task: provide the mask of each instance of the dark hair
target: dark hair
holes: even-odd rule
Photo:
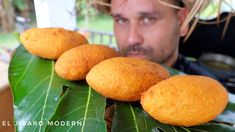
[[[180,7],[184,7],[185,6],[183,2],[181,1],[183,0],[176,0],[176,5]]]
[[[179,7],[183,8],[185,5],[182,0],[173,0],[175,1],[174,5]],[[175,9],[176,13],[180,10],[179,9]]]

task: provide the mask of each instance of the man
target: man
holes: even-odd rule
[[[180,32],[180,27],[184,18],[185,20],[186,10],[176,10],[161,4],[156,1],[158,0],[111,0],[111,14],[114,20],[114,32],[116,37],[119,50],[121,55],[125,56],[136,57],[147,59],[156,62],[165,64],[171,66],[176,62],[178,54],[178,50],[179,42],[180,35],[184,36],[184,32]],[[167,0],[172,2],[174,0]]]
[[[213,77],[210,73],[200,67],[198,63],[188,61],[185,57],[179,55],[179,43],[180,37],[185,36],[187,33],[188,28],[181,29],[181,27],[188,14],[188,8],[175,9],[171,7],[165,5],[161,3],[157,0],[110,0],[111,8],[111,14],[113,18],[114,22],[114,31],[119,51],[122,56],[135,57],[146,59],[154,62],[164,64],[168,66],[173,67],[184,72],[188,74],[195,74],[204,75],[208,76]],[[177,6],[183,5],[179,0],[166,0],[164,1]]]

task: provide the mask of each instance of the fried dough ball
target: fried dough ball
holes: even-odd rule
[[[83,44],[87,44],[88,42],[85,37],[80,34],[77,32],[72,31],[63,29],[64,28],[31,28],[24,32],[20,35],[20,40],[24,46],[30,53],[46,59],[57,59],[61,54],[67,50],[72,48]]]
[[[224,87],[220,83],[213,79],[208,77],[203,76],[189,75],[179,75],[165,80],[155,85],[142,95],[141,99],[141,103],[143,107],[143,109],[153,117],[163,123],[179,126],[192,126],[202,124],[214,119],[218,115],[224,110],[227,104],[228,100],[228,94]]]
[[[117,57],[115,58],[109,59],[101,62],[92,68],[90,72],[88,74],[86,78],[87,81],[90,86],[96,91],[106,97],[121,101],[136,101],[140,100],[141,94],[141,93],[146,91],[149,88],[155,84],[169,77],[169,74],[167,70],[160,65],[143,59],[124,57]]]
[[[55,70],[58,75],[65,79],[70,80],[83,80],[92,67],[101,61],[107,59],[118,56],[118,53],[113,49],[103,45],[83,45],[71,49],[62,54],[57,61],[55,65]]]

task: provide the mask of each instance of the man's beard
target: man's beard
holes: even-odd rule
[[[136,45],[130,45],[121,49],[120,48],[120,52],[121,56],[130,57],[132,57],[134,55],[135,58],[135,55],[139,55],[143,56],[143,59],[147,59],[147,60],[162,64],[163,64],[172,57],[174,53],[173,51],[167,54],[167,53],[163,51],[158,51],[162,53],[158,53],[161,55],[155,55],[154,53],[154,49],[150,47],[144,47],[138,44],[134,44]]]

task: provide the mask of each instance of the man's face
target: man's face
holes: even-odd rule
[[[176,59],[178,55],[178,48],[180,33],[180,27],[181,23],[180,18],[176,10],[161,4],[156,0],[111,0],[111,13],[113,17],[114,21],[114,32],[116,37],[119,50],[122,56],[137,57],[147,59],[155,62],[162,63],[169,65],[172,65]],[[172,2],[171,0],[167,0],[167,2]]]

